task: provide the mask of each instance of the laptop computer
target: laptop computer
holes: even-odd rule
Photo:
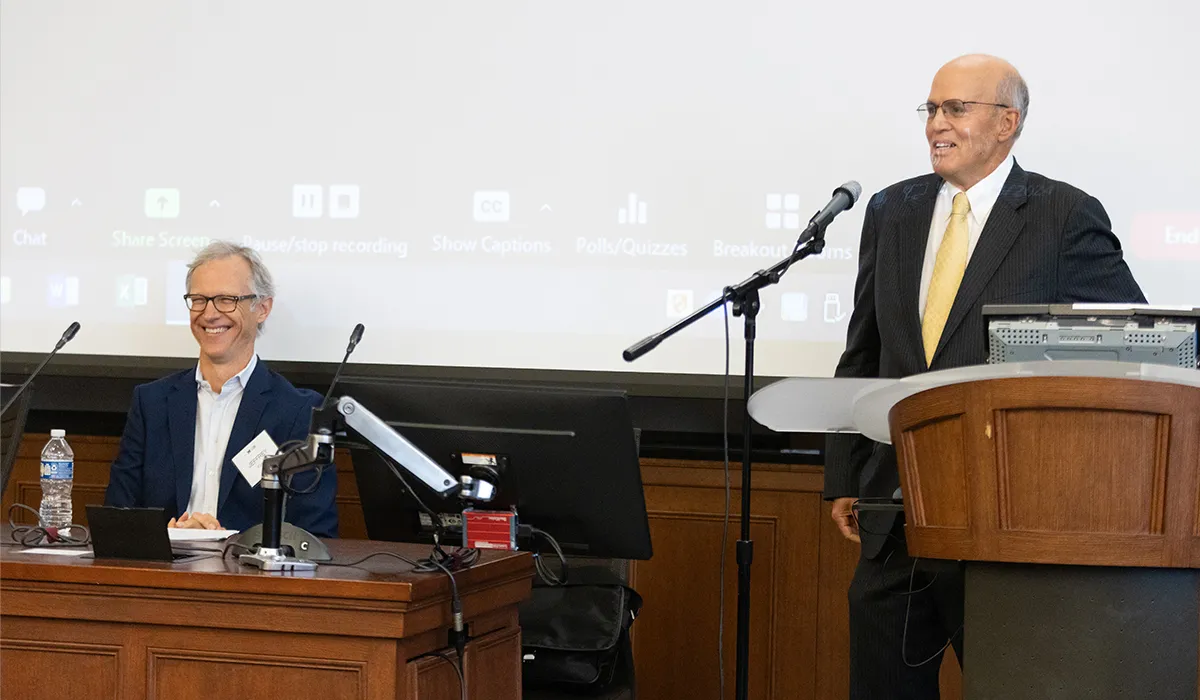
[[[214,550],[173,549],[167,532],[168,514],[161,508],[124,508],[89,504],[86,508],[91,535],[94,559],[118,559],[169,562],[187,561],[212,554]]]

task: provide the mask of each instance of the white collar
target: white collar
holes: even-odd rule
[[[253,354],[246,367],[228,380],[222,388],[230,387],[230,383],[236,381],[244,390],[257,365],[257,355]],[[198,387],[206,388],[211,390],[211,386],[203,376],[198,362],[196,370],[195,377]]]
[[[1015,157],[1010,154],[999,166],[988,175],[966,191],[971,208],[970,213],[976,224],[986,221],[1006,182],[1015,164]],[[938,196],[946,198],[948,202],[952,202],[955,195],[963,191],[948,182],[944,182]]]

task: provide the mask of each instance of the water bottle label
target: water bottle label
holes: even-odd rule
[[[69,460],[43,460],[41,463],[41,479],[70,480],[73,478],[73,461]]]

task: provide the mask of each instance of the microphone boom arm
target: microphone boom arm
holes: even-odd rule
[[[374,449],[392,460],[442,498],[454,496],[470,501],[483,502],[491,501],[496,496],[496,485],[487,479],[466,475],[456,478],[449,472],[352,397],[342,396],[331,407],[324,404],[313,408],[309,435],[303,444],[263,459],[261,483],[264,494],[263,540],[256,551],[241,555],[240,562],[266,570],[291,571],[316,569],[316,562],[291,558],[280,547],[284,497],[283,478],[310,469],[327,467],[333,463],[336,435],[343,426],[354,430]]]
[[[825,245],[823,227],[814,233],[788,256],[767,269],[758,271],[738,284],[725,288],[721,297],[715,299],[662,331],[646,337],[623,351],[623,358],[628,362],[632,362],[649,352],[663,341],[691,325],[702,317],[728,302],[734,302],[733,312],[735,316],[740,315],[748,299],[752,297],[756,299],[758,291],[766,287],[777,283],[793,263],[815,254],[819,255]]]

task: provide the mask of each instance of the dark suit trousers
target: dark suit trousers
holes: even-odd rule
[[[904,545],[902,523],[898,522],[877,558],[860,558],[849,592],[851,652],[850,656],[851,700],[937,700],[939,696],[939,671],[947,642],[951,641],[960,662],[963,658],[964,568],[961,562],[937,560],[915,560],[908,556]]]

